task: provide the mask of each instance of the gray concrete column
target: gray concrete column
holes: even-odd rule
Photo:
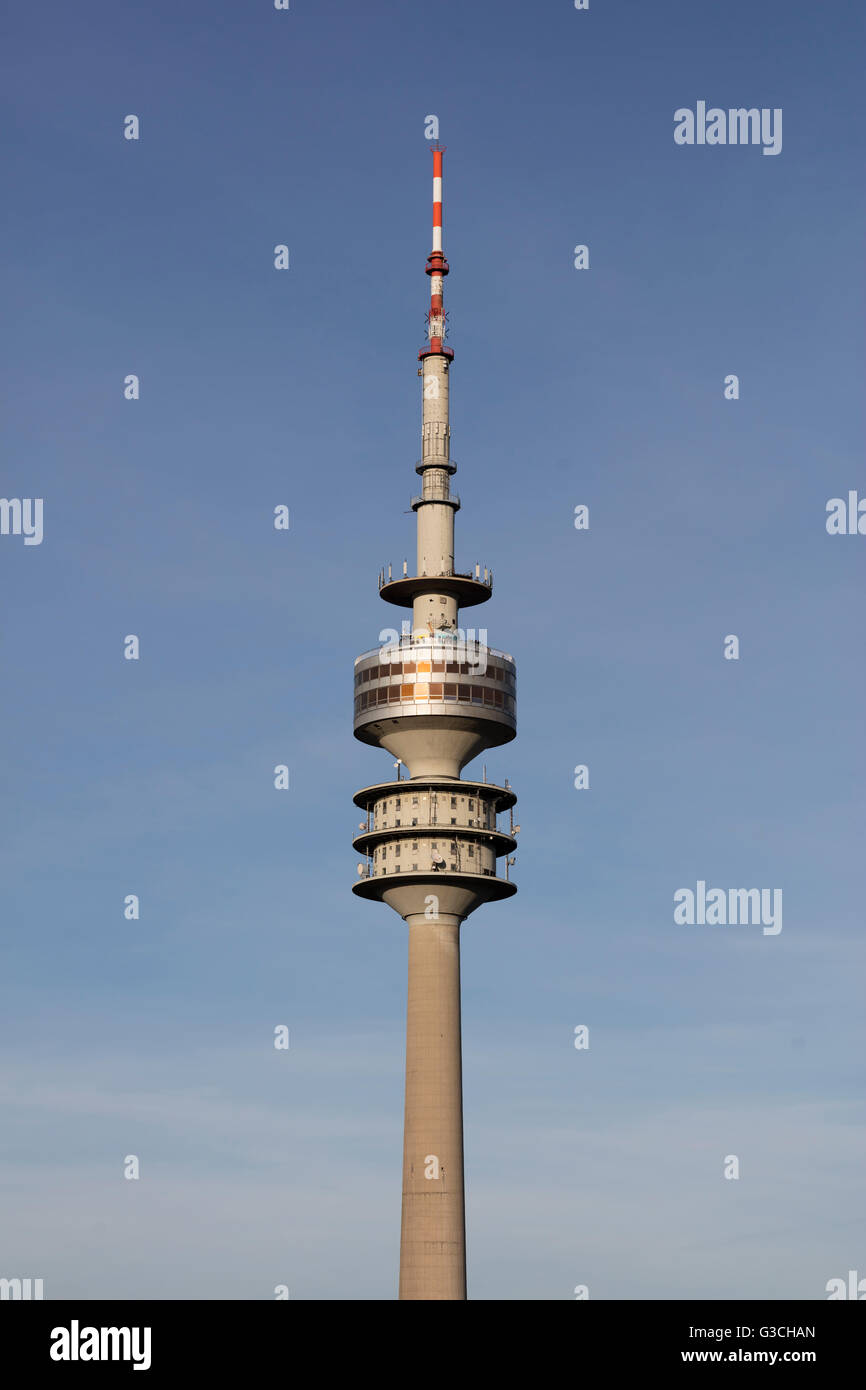
[[[466,1298],[466,1270],[464,1204],[459,934],[461,918],[441,913],[438,921],[428,921],[421,913],[408,915],[409,950],[403,1186],[399,1299],[408,1300],[462,1300]]]

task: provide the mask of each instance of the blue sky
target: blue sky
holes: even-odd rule
[[[437,4],[251,3],[49,4],[7,18],[5,92],[7,206],[4,496],[44,498],[44,543],[0,536],[3,729],[0,1206],[3,1277],[44,1277],[46,1297],[270,1298],[280,1282],[298,1299],[394,1298],[400,1211],[405,930],[394,913],[354,898],[353,791],[390,775],[391,758],[352,740],[352,663],[394,615],[376,597],[379,567],[411,556],[420,412],[416,362],[426,308],[431,166],[423,118],[438,114],[443,142],[450,326],[458,561],[493,566],[497,591],[478,620],[518,664],[518,741],[485,757],[491,777],[516,787],[521,828],[517,897],[473,916],[463,931],[464,1059],[470,1298],[634,1298],[823,1297],[826,1280],[865,1266],[862,971],[864,538],[826,534],[826,501],[866,487],[863,465],[863,8],[855,4],[638,2]],[[673,111],[697,104],[783,108],[783,150],[676,146]],[[783,890],[784,930],[675,926],[672,894],[697,883]],[[124,921],[125,894],[141,895],[141,920]],[[272,530],[276,504],[291,507],[290,532]],[[291,791],[273,790],[275,764],[291,767]],[[140,636],[141,660],[122,659],[126,633]],[[123,1180],[124,1155],[139,1155],[141,1180]],[[141,400],[123,400],[126,374],[140,375]],[[122,139],[126,114],[140,116],[140,141]],[[275,244],[290,246],[291,269],[274,271]],[[292,1031],[288,1054],[271,1046],[279,1023]],[[722,659],[728,633],[740,636],[740,661]],[[574,245],[590,246],[590,269],[573,269]],[[589,765],[590,790],[573,789],[575,764]],[[740,400],[723,399],[726,374],[740,376]],[[589,1051],[573,1049],[575,1025],[590,1026]],[[740,1157],[740,1180],[722,1178],[727,1154]],[[578,503],[590,506],[589,531],[572,527]]]

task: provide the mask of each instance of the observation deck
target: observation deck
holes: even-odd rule
[[[483,750],[509,742],[516,736],[516,668],[511,655],[473,642],[460,641],[445,631],[417,641],[410,638],[364,653],[355,660],[354,689],[354,735],[361,741],[387,749],[412,769],[412,776],[459,777],[461,768]]]
[[[490,739],[482,746],[495,746],[510,741],[516,734],[516,668],[512,656],[477,643],[417,641],[411,640],[374,649],[356,658],[354,680],[354,735],[367,743],[380,743],[380,721],[428,716],[441,722],[448,719],[469,719],[490,725]]]
[[[395,579],[390,577],[392,567],[388,566],[388,579],[383,568],[379,575],[379,594],[382,599],[397,606],[411,609],[417,596],[433,591],[455,597],[460,608],[470,607],[486,602],[491,597],[493,589],[493,572],[480,564],[475,566],[475,576],[470,572],[455,572],[440,574],[403,575]]]

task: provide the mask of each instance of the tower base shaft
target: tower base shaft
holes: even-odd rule
[[[466,1278],[463,1161],[459,917],[441,914],[438,921],[429,921],[421,914],[408,915],[409,949],[403,1189],[399,1299],[407,1300],[465,1300]]]

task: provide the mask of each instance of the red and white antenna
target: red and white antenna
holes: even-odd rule
[[[427,334],[429,347],[419,352],[419,358],[437,353],[453,358],[453,350],[444,347],[445,327],[443,300],[443,277],[449,273],[449,267],[444,255],[442,239],[443,231],[442,209],[443,201],[443,158],[445,149],[436,142],[432,148],[434,165],[433,176],[433,230],[432,250],[427,259],[426,272],[431,278],[431,299],[427,322]]]

